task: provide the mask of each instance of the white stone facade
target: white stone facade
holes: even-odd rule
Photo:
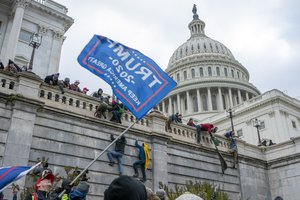
[[[70,27],[74,21],[71,17],[67,16],[67,9],[66,7],[51,0],[21,0],[7,1],[5,0],[0,2],[0,59],[5,66],[10,58],[12,60],[21,67],[29,64],[32,52],[32,47],[29,46],[30,36],[34,33],[38,33],[42,35],[42,42],[40,47],[35,52],[33,66],[33,72],[42,77],[58,72],[62,46],[65,38],[64,34]]]
[[[229,49],[221,43],[212,39],[205,35],[205,23],[199,19],[197,13],[194,13],[193,19],[189,26],[191,37],[187,41],[177,48],[171,57],[166,71],[178,84],[176,88],[166,96],[158,106],[159,110],[168,115],[178,112],[183,115],[184,121],[193,118],[196,123],[212,123],[219,126],[218,134],[222,134],[231,129],[231,123],[226,110],[231,109],[233,112],[233,120],[236,133],[244,140],[249,143],[258,145],[258,135],[256,127],[253,126],[253,120],[258,119],[262,123],[259,129],[261,139],[271,139],[276,143],[287,141],[291,138],[300,136],[300,101],[290,97],[277,90],[273,90],[262,94],[253,84],[249,83],[249,71],[237,61]]]

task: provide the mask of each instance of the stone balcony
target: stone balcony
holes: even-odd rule
[[[90,118],[94,120],[101,120],[107,123],[116,124],[109,121],[111,114],[107,113],[107,119],[103,119],[95,117],[94,114],[100,102],[98,99],[84,94],[69,90],[66,90],[64,94],[62,94],[58,87],[45,84],[42,79],[34,74],[26,72],[22,72],[17,74],[13,74],[2,71],[0,71],[0,93],[7,95],[14,95],[21,96],[41,102],[45,108],[56,111],[65,112],[87,118]],[[155,112],[151,112],[135,124],[134,128],[150,134],[153,133],[154,129],[162,135],[172,138],[174,140],[186,143],[190,145],[197,146],[195,137],[196,131],[194,127],[191,127],[184,124],[179,124],[171,123],[171,130],[167,131],[165,129],[165,123],[166,117],[156,110]],[[125,111],[122,117],[122,126],[127,127],[136,120],[135,116],[129,111]],[[207,133],[203,133],[201,137],[202,148],[214,148],[213,143]],[[228,152],[228,141],[224,136],[215,135],[221,142],[219,148],[221,151]],[[159,118],[159,120],[155,119]]]

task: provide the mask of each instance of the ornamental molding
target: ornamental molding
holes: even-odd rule
[[[20,7],[24,9],[30,4],[32,0],[16,0],[15,2],[14,9],[15,11],[16,7]]]
[[[38,30],[39,34],[44,35],[46,35],[47,32],[50,28],[44,25],[40,24],[38,24]]]
[[[64,35],[64,33],[60,31],[56,30],[52,30],[54,39],[58,40],[62,40]]]

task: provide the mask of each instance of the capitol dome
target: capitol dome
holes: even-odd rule
[[[177,112],[182,114],[184,119],[192,118],[201,120],[245,102],[260,94],[260,91],[252,84],[249,81],[250,76],[248,71],[242,64],[237,61],[229,49],[224,44],[205,35],[205,22],[199,19],[196,6],[194,4],[193,11],[193,19],[188,25],[191,34],[189,39],[175,50],[169,61],[168,68],[164,71],[177,82],[176,88],[168,94],[158,106],[159,110],[169,115],[173,114]]]
[[[206,55],[213,54],[223,56],[233,60],[235,59],[233,55],[229,49],[223,44],[217,41],[210,38],[203,34],[199,34],[199,36],[193,36],[186,42],[176,49],[169,61],[169,62],[168,66],[171,67],[179,60],[185,57],[199,54],[202,55],[208,54]]]

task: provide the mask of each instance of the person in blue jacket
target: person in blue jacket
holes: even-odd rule
[[[144,146],[138,144],[138,143],[137,139],[135,142],[135,146],[139,149],[139,154],[138,156],[139,160],[135,161],[133,164],[133,166],[135,174],[134,173],[133,177],[138,177],[139,175],[138,171],[138,167],[142,168],[141,169],[143,178],[140,180],[143,182],[147,181],[146,180],[146,175],[145,166],[146,158],[144,148]]]

